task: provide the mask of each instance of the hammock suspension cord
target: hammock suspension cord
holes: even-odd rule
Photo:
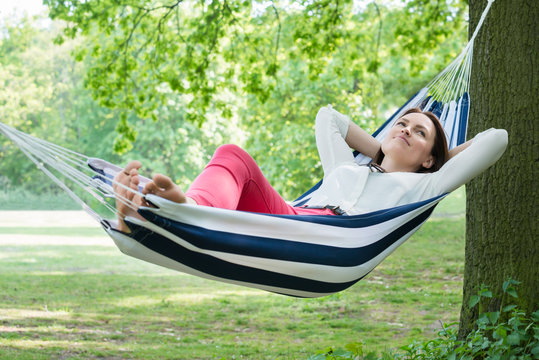
[[[96,220],[100,222],[103,219],[90,207],[63,181],[54,173],[59,173],[90,194],[96,199],[108,210],[113,214],[117,213],[115,206],[111,205],[106,199],[115,198],[130,208],[136,211],[138,207],[136,203],[124,196],[120,196],[114,192],[112,186],[104,186],[103,182],[94,177],[102,175],[97,172],[89,168],[88,163],[92,159],[84,155],[30,135],[10,127],[0,122],[0,131],[14,142],[29,159],[58,185],[75,201]],[[109,179],[112,184],[136,195],[141,196],[140,192],[113,180]]]

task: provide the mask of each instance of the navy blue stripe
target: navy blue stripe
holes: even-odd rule
[[[293,201],[298,201],[304,198],[309,195],[320,187],[323,181],[324,180],[321,180],[310,189],[295,200]],[[306,203],[309,199],[308,199],[295,206],[300,206]]]
[[[433,110],[437,107],[435,106],[439,103],[435,100],[430,104],[429,108],[424,109],[424,111],[428,111],[433,112]]]
[[[341,291],[356,283],[359,279],[351,281],[339,283],[331,283],[303,278],[249,267],[235,264],[216,258],[210,255],[204,254],[187,249],[163,236],[153,232],[145,228],[126,221],[132,232],[127,235],[148,248],[170,259],[206,274],[231,280],[276,287],[281,288],[279,293],[290,295],[286,293],[285,289],[291,289],[301,291],[317,293],[333,293]]]
[[[371,244],[355,248],[345,248],[328,245],[323,245],[247,235],[221,231],[217,231],[170,220],[146,210],[140,210],[141,214],[149,221],[168,231],[199,248],[203,249],[247,256],[295,262],[343,267],[357,266],[371,260],[427,219],[433,211],[434,206],[415,217],[387,235]],[[326,243],[331,244],[331,239]]]
[[[423,111],[427,111],[426,107],[428,103],[432,97],[433,96],[429,96],[427,97],[420,103],[418,107]]]
[[[433,202],[447,195],[446,193],[438,196],[425,200],[409,204],[402,205],[387,209],[379,210],[363,214],[348,216],[318,215],[285,215],[263,214],[262,215],[301,221],[347,228],[361,228],[379,224],[388,221],[397,217],[408,213],[420,207]]]
[[[460,117],[458,120],[458,129],[457,146],[465,142],[466,133],[467,125],[469,110],[469,95],[466,91],[462,97],[460,104],[461,110]]]
[[[303,200],[295,205],[296,207],[300,207],[306,204],[310,199],[311,198],[306,198],[308,199]]]
[[[430,111],[435,114],[438,118],[440,118],[443,110],[443,105],[445,105],[441,102],[439,102],[435,101],[431,107],[431,109]]]

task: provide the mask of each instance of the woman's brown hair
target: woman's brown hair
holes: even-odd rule
[[[415,172],[422,173],[431,173],[439,170],[449,158],[447,142],[443,128],[437,116],[431,112],[427,111],[423,111],[419,108],[409,108],[400,118],[412,113],[419,113],[428,117],[432,122],[435,128],[435,135],[433,147],[431,153],[434,159],[434,164],[429,168],[422,167]],[[373,160],[374,163],[381,164],[385,155],[380,148],[378,153]]]

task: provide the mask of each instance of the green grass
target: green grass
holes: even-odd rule
[[[411,339],[426,339],[432,337],[440,326],[438,321],[457,321],[460,308],[464,251],[464,221],[462,217],[441,218],[433,217],[419,232],[364,279],[347,291],[320,299],[298,299],[201,279],[154,266],[123,255],[116,248],[101,241],[92,246],[77,243],[77,236],[93,236],[95,229],[2,229],[0,246],[0,359],[98,358],[169,359],[303,359],[326,346],[343,347],[347,342],[364,341],[369,350],[381,351],[409,343]],[[74,239],[67,245],[42,245],[36,233],[70,236]],[[1,241],[10,237],[6,233],[31,235],[33,242],[27,245]]]
[[[0,210],[79,210],[82,208],[64,192],[54,193],[45,193],[39,194],[33,193],[22,188],[16,188],[8,191],[0,189]]]
[[[434,216],[451,217],[464,217],[465,211],[465,188],[466,187],[462,186],[451,193],[444,199],[439,203],[435,209],[433,214]]]
[[[53,358],[86,359],[98,358],[113,359],[303,359],[328,346],[342,348],[348,343],[362,341],[368,350],[382,351],[408,344],[412,339],[421,340],[432,338],[440,327],[440,322],[457,322],[460,308],[464,254],[463,190],[459,190],[439,205],[433,217],[409,240],[364,279],[346,291],[320,299],[297,299],[198,278],[162,268],[122,255],[103,234],[99,228],[28,228],[0,227],[0,359],[48,359]],[[46,243],[39,235],[57,236],[60,242]],[[21,235],[28,241],[17,243]]]

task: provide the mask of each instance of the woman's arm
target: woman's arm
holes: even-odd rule
[[[472,139],[450,150],[449,151],[449,156],[447,160],[451,159],[452,158],[462,151],[469,147],[471,144],[473,140],[474,139]]]
[[[315,128],[316,142],[324,173],[327,174],[337,166],[343,163],[351,163],[355,160],[349,145],[345,142],[350,124],[349,118],[341,114],[329,107],[322,107],[319,111],[316,117]]]
[[[380,149],[380,143],[357,125],[351,121],[348,117],[329,107],[324,107],[319,110],[316,119],[315,128],[316,140],[319,153],[323,168],[326,174],[337,165],[341,163],[354,161],[354,157],[350,147],[369,157],[374,157]]]
[[[371,158],[375,157],[379,151],[381,147],[381,143],[356,124],[350,121],[348,131],[345,140],[348,145],[355,150]]]
[[[432,183],[438,194],[451,191],[466,183],[494,164],[503,154],[508,142],[508,135],[506,130],[500,129],[489,129],[477,135],[474,139],[455,148],[453,154],[450,154],[450,159],[436,172],[431,174]]]

